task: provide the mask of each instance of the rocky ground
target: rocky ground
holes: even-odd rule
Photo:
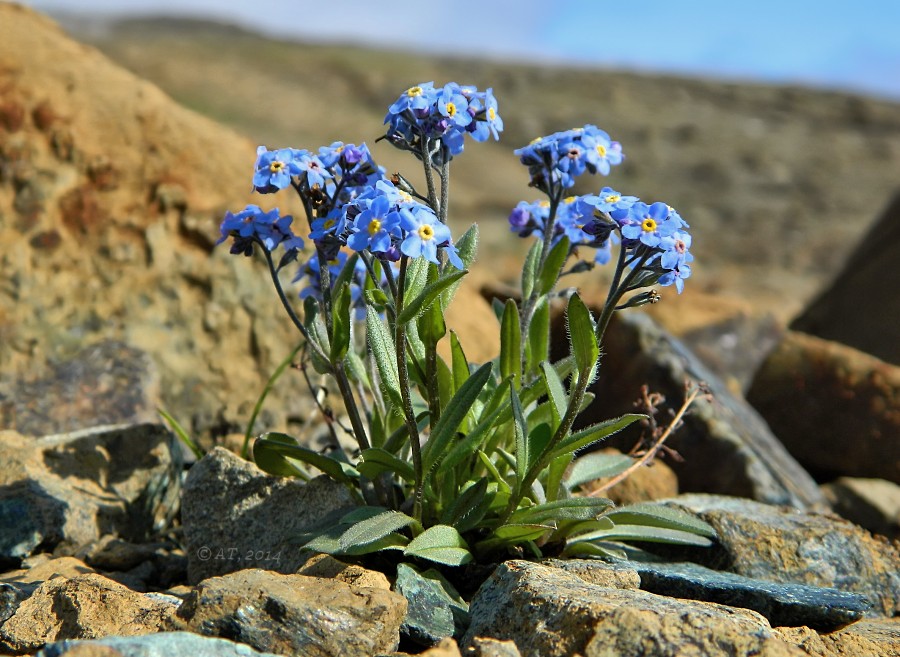
[[[0,430],[0,653],[108,655],[376,655],[396,651],[486,655],[900,655],[900,368],[894,291],[897,205],[886,211],[900,168],[900,107],[891,103],[810,91],[429,60],[259,41],[254,35],[192,24],[188,40],[178,24],[125,24],[96,39],[105,52],[252,138],[195,113],[31,11],[4,2],[0,11]],[[357,126],[380,124],[379,109],[411,81],[445,77],[496,87],[511,143],[587,121],[600,123],[627,144],[620,186],[679,206],[706,244],[698,250],[697,285],[654,315],[623,314],[610,329],[595,414],[605,417],[628,409],[645,382],[677,404],[686,379],[708,383],[715,398],[700,402],[670,446],[682,457],[660,460],[609,493],[621,503],[653,499],[690,511],[716,528],[714,549],[666,553],[667,563],[509,562],[469,577],[465,600],[451,610],[401,567],[395,577],[296,550],[296,535],[327,512],[352,503],[340,487],[324,478],[305,484],[269,476],[214,442],[232,446],[265,380],[295,344],[260,268],[213,248],[222,214],[250,202],[247,178],[257,142],[314,147],[335,138],[373,140]],[[449,319],[475,361],[497,353],[482,327],[495,320],[482,294],[504,293],[506,258],[515,255],[499,223],[522,194],[523,175],[505,146],[486,145],[484,161],[458,179],[460,214],[485,219],[490,270],[464,288]],[[313,439],[314,407],[291,372],[270,398],[260,423]],[[155,413],[162,404],[210,450],[194,464]],[[274,112],[249,98],[276,98],[290,110]],[[233,79],[251,85],[234,101]],[[584,279],[584,290],[597,301],[597,284]]]

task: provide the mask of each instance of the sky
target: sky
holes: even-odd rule
[[[342,42],[464,56],[597,66],[653,73],[658,72],[762,82],[789,83],[864,93],[900,101],[900,0],[754,0],[743,2],[712,0],[461,0],[440,3],[423,0],[332,0],[328,3],[305,0],[256,0],[236,3],[228,0],[27,0],[23,3],[44,11],[97,12],[120,14],[168,14],[196,16],[224,20],[282,38]]]

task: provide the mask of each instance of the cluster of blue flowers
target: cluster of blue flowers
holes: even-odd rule
[[[621,244],[624,263],[634,268],[640,268],[644,284],[658,283],[663,286],[674,285],[681,294],[685,279],[691,275],[691,236],[687,231],[688,225],[673,208],[664,203],[647,204],[632,196],[624,196],[610,187],[603,187],[598,194],[561,198],[563,190],[573,186],[576,177],[586,172],[607,175],[613,165],[619,165],[624,158],[621,146],[596,126],[587,125],[582,128],[561,132],[534,140],[531,144],[515,151],[522,163],[528,167],[532,186],[544,191],[551,199],[558,199],[556,205],[546,200],[533,203],[520,202],[509,216],[510,229],[525,238],[533,234],[554,244],[566,236],[573,249],[582,246],[595,248],[594,263],[605,264],[610,260],[612,244]]]
[[[450,83],[439,89],[434,87],[433,82],[425,82],[409,88],[390,106],[384,122],[388,125],[386,137],[395,146],[414,152],[421,158],[425,149],[434,163],[439,165],[462,152],[466,134],[477,141],[486,141],[490,136],[497,140],[504,124],[498,113],[498,105],[490,88],[481,93],[474,87]]]

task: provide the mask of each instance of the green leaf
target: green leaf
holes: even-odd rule
[[[405,305],[397,320],[400,324],[406,324],[412,320],[425,308],[431,305],[440,294],[469,272],[466,270],[455,270],[449,274],[431,283],[424,286],[421,290],[409,303]]]
[[[302,549],[311,551],[340,556],[357,556],[387,550],[402,550],[410,540],[406,537],[397,533],[392,533],[377,540],[366,544],[344,549],[340,546],[340,533],[344,528],[343,524],[322,532],[304,544]]]
[[[179,439],[193,454],[199,461],[204,455],[202,450],[181,425],[165,410],[161,408],[157,408],[157,412],[169,425],[172,430]]]
[[[573,294],[569,300],[566,315],[570,342],[580,376],[587,376],[596,363],[599,357],[599,345],[595,333],[595,325],[589,310],[577,294]]]
[[[542,375],[551,404],[553,424],[552,426],[554,430],[560,425],[561,419],[564,415],[568,404],[568,400],[562,383],[554,368],[548,362],[544,361],[540,364]]]
[[[540,240],[535,240],[530,248],[523,264],[522,279],[521,277],[522,299],[528,299],[531,295],[534,289],[534,285],[537,275],[537,271],[542,244]]]
[[[343,360],[349,348],[351,333],[351,292],[349,283],[340,288],[333,299],[332,316],[333,338],[331,344],[330,356],[332,363],[336,364]]]
[[[481,478],[463,489],[450,506],[444,512],[441,519],[442,523],[456,527],[458,531],[463,532],[475,528],[485,515],[490,507],[491,496],[487,495],[488,487],[488,482],[486,478]]]
[[[616,523],[661,527],[693,533],[710,538],[716,538],[716,532],[713,527],[693,514],[678,508],[652,503],[639,503],[621,507],[610,513],[608,517]]]
[[[431,471],[447,452],[459,426],[463,420],[491,375],[493,365],[489,362],[484,364],[470,376],[456,392],[432,430],[430,438],[423,448],[422,460],[427,480]]]
[[[304,323],[312,341],[319,348],[310,350],[311,361],[316,372],[320,374],[327,374],[332,372],[331,364],[318,355],[320,351],[323,356],[330,353],[330,342],[325,324],[321,316],[319,302],[312,296],[305,298],[304,305]]]
[[[263,463],[272,466],[278,457],[297,460],[307,464],[320,470],[335,480],[344,483],[349,483],[358,478],[358,472],[350,465],[346,463],[301,446],[297,444],[295,439],[285,434],[276,432],[271,432],[265,434],[256,440],[253,447],[254,459],[261,469],[265,469],[260,463],[260,456]]]
[[[435,525],[426,530],[410,542],[404,550],[404,555],[417,557],[441,564],[452,566],[459,566],[472,561],[472,556],[468,549],[468,545],[457,530],[453,527],[445,525]]]
[[[522,481],[528,471],[531,460],[529,453],[529,445],[527,439],[527,426],[519,396],[513,383],[510,379],[509,387],[510,393],[510,404],[512,413],[516,452],[515,461],[515,467],[517,478],[517,487],[519,486],[518,482]]]
[[[404,293],[403,297],[404,301],[403,305],[406,307],[419,295],[428,283],[428,274],[431,263],[423,257],[409,258],[406,272]]]
[[[368,342],[380,376],[382,385],[391,401],[398,408],[402,408],[402,397],[400,391],[399,375],[393,339],[387,328],[374,309],[367,307],[366,323]]]
[[[488,406],[491,410],[486,409],[484,414],[480,417],[478,423],[462,440],[458,441],[447,456],[442,462],[442,466],[451,468],[468,458],[477,450],[481,448],[482,444],[492,429],[496,428],[499,417],[506,411],[505,407],[499,405],[505,398],[508,385],[501,385],[496,389]]]
[[[527,447],[527,451],[526,472],[534,466],[552,439],[553,435],[553,431],[549,424],[542,423],[535,426],[528,434]]]
[[[538,303],[533,313],[528,332],[526,348],[526,357],[529,373],[537,373],[537,363],[549,360],[550,322],[550,307],[546,298],[542,298]]]
[[[394,474],[412,483],[415,479],[413,467],[406,461],[380,448],[371,448],[363,451],[360,456],[360,460],[357,465],[357,470],[369,480],[373,480],[380,474],[387,472]]]
[[[477,543],[475,549],[479,552],[484,552],[539,539],[547,533],[554,530],[554,527],[547,525],[525,524],[508,524],[495,528],[488,538]]]
[[[468,378],[470,374],[469,365],[466,357],[458,337],[454,331],[450,331],[451,359],[451,365],[454,382],[454,389],[459,389]]]
[[[606,438],[625,428],[634,422],[647,417],[640,414],[628,414],[595,424],[577,432],[571,434],[562,440],[554,449],[552,453],[552,458],[576,451]]]
[[[479,450],[477,454],[479,459],[488,471],[491,476],[494,480],[498,487],[498,491],[508,494],[511,494],[511,489],[490,458],[485,452]]]
[[[363,520],[353,525],[340,536],[339,542],[341,550],[347,550],[373,543],[395,532],[416,522],[412,517],[397,511],[385,511],[375,516]]]
[[[627,553],[623,550],[609,545],[595,544],[590,542],[578,540],[572,540],[567,545],[563,551],[562,556],[571,558],[584,557],[584,556],[608,559],[615,561],[625,561],[628,557]]]
[[[549,294],[555,286],[558,280],[565,262],[568,257],[570,248],[570,242],[568,237],[564,236],[551,250],[548,255],[540,272],[537,284],[539,294],[542,296]]]
[[[253,460],[260,469],[269,474],[285,477],[296,477],[309,480],[309,475],[288,459],[279,451],[266,444],[260,444],[258,439],[253,445]],[[277,434],[270,439],[274,442],[297,446],[297,441],[291,437],[284,434]]]
[[[521,330],[517,304],[510,298],[505,304],[501,322],[500,365],[501,377],[512,376],[514,384],[518,387],[521,377],[522,354],[521,349]]]
[[[691,532],[646,525],[636,525],[616,524],[614,528],[589,533],[578,537],[579,541],[640,541],[706,547],[712,545],[712,541],[707,537]]]
[[[564,520],[593,520],[600,514],[613,506],[613,502],[607,499],[581,497],[579,498],[569,498],[547,503],[519,509],[510,516],[510,522],[518,524],[547,524],[551,522],[558,522]]]
[[[564,494],[562,481],[567,469],[573,458],[573,454],[568,454],[552,459],[548,467],[546,490],[547,500],[554,501]]]
[[[567,489],[571,490],[582,484],[602,478],[615,476],[622,473],[635,463],[635,459],[625,454],[618,453],[614,454],[592,453],[577,459],[564,484]]]
[[[426,349],[434,349],[438,342],[443,338],[446,333],[446,325],[444,320],[444,316],[439,304],[432,303],[426,307],[418,317],[417,322],[418,333],[426,346]]]
[[[360,256],[359,253],[352,253],[346,260],[337,277],[332,282],[332,290],[340,290],[344,285],[349,285],[356,270],[356,266]]]
[[[455,244],[458,255],[462,261],[464,269],[468,270],[474,261],[477,253],[479,232],[477,224],[473,224]],[[457,280],[442,293],[441,298],[441,305],[442,309],[446,309],[452,300],[462,280]],[[446,274],[453,271],[450,267],[446,267],[444,273]]]

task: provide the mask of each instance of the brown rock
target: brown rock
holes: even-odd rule
[[[880,479],[871,479],[842,477],[821,487],[835,512],[862,527],[891,539],[900,539],[900,485]]]
[[[391,583],[382,572],[367,569],[355,564],[346,564],[329,555],[319,554],[309,559],[297,573],[309,577],[332,578],[354,586],[376,588],[391,590]]]
[[[31,596],[20,604],[15,612],[0,628],[0,647],[15,652],[34,652],[50,642],[68,639],[88,639],[109,636],[134,636],[164,631],[172,628],[177,601],[159,597],[152,598],[132,591],[123,586],[97,574],[88,574],[69,579],[51,579],[40,585]]]
[[[41,583],[45,581],[59,578],[68,579],[87,574],[97,574],[92,568],[79,559],[68,556],[44,560],[33,567],[7,572],[0,575],[0,582],[7,583],[21,583],[25,584],[36,583]]]
[[[767,359],[757,374],[748,395],[748,401],[757,409],[790,452],[811,472],[821,479],[830,479],[840,475],[886,479],[900,484],[900,368],[844,345],[791,331]]]
[[[179,613],[188,628],[197,633],[240,641],[260,651],[289,655],[345,657],[364,656],[395,650],[398,646],[400,625],[406,613],[406,600],[398,594],[378,588],[352,586],[336,580],[275,573],[252,569],[203,581],[186,600]]]
[[[638,468],[631,473],[623,480],[603,492],[603,496],[609,498],[618,505],[626,505],[640,502],[657,500],[677,496],[679,492],[677,475],[665,462],[658,458],[651,463]],[[584,491],[593,491],[609,483],[611,478],[602,478],[584,485]],[[602,451],[612,454],[621,453],[617,450],[608,448]]]
[[[900,618],[879,618],[859,621],[835,632],[820,635],[808,628],[776,628],[776,633],[787,643],[798,647],[811,657],[897,657],[900,653]]]
[[[896,194],[850,256],[843,268],[833,281],[791,324],[792,329],[844,344],[896,365],[900,366],[900,324],[896,320],[900,315],[900,295],[895,293],[900,287],[900,270],[896,265],[900,257],[900,194]]]
[[[510,561],[501,565],[473,598],[470,609],[472,624],[460,643],[465,647],[472,644],[476,636],[513,640],[523,657],[549,657],[581,654],[590,657],[618,655],[641,655],[648,657],[695,654],[707,657],[753,654],[775,657],[802,657],[805,653],[779,639],[766,620],[755,612],[708,603],[678,600],[630,589],[612,589],[590,584],[575,575],[542,565],[519,561]]]

